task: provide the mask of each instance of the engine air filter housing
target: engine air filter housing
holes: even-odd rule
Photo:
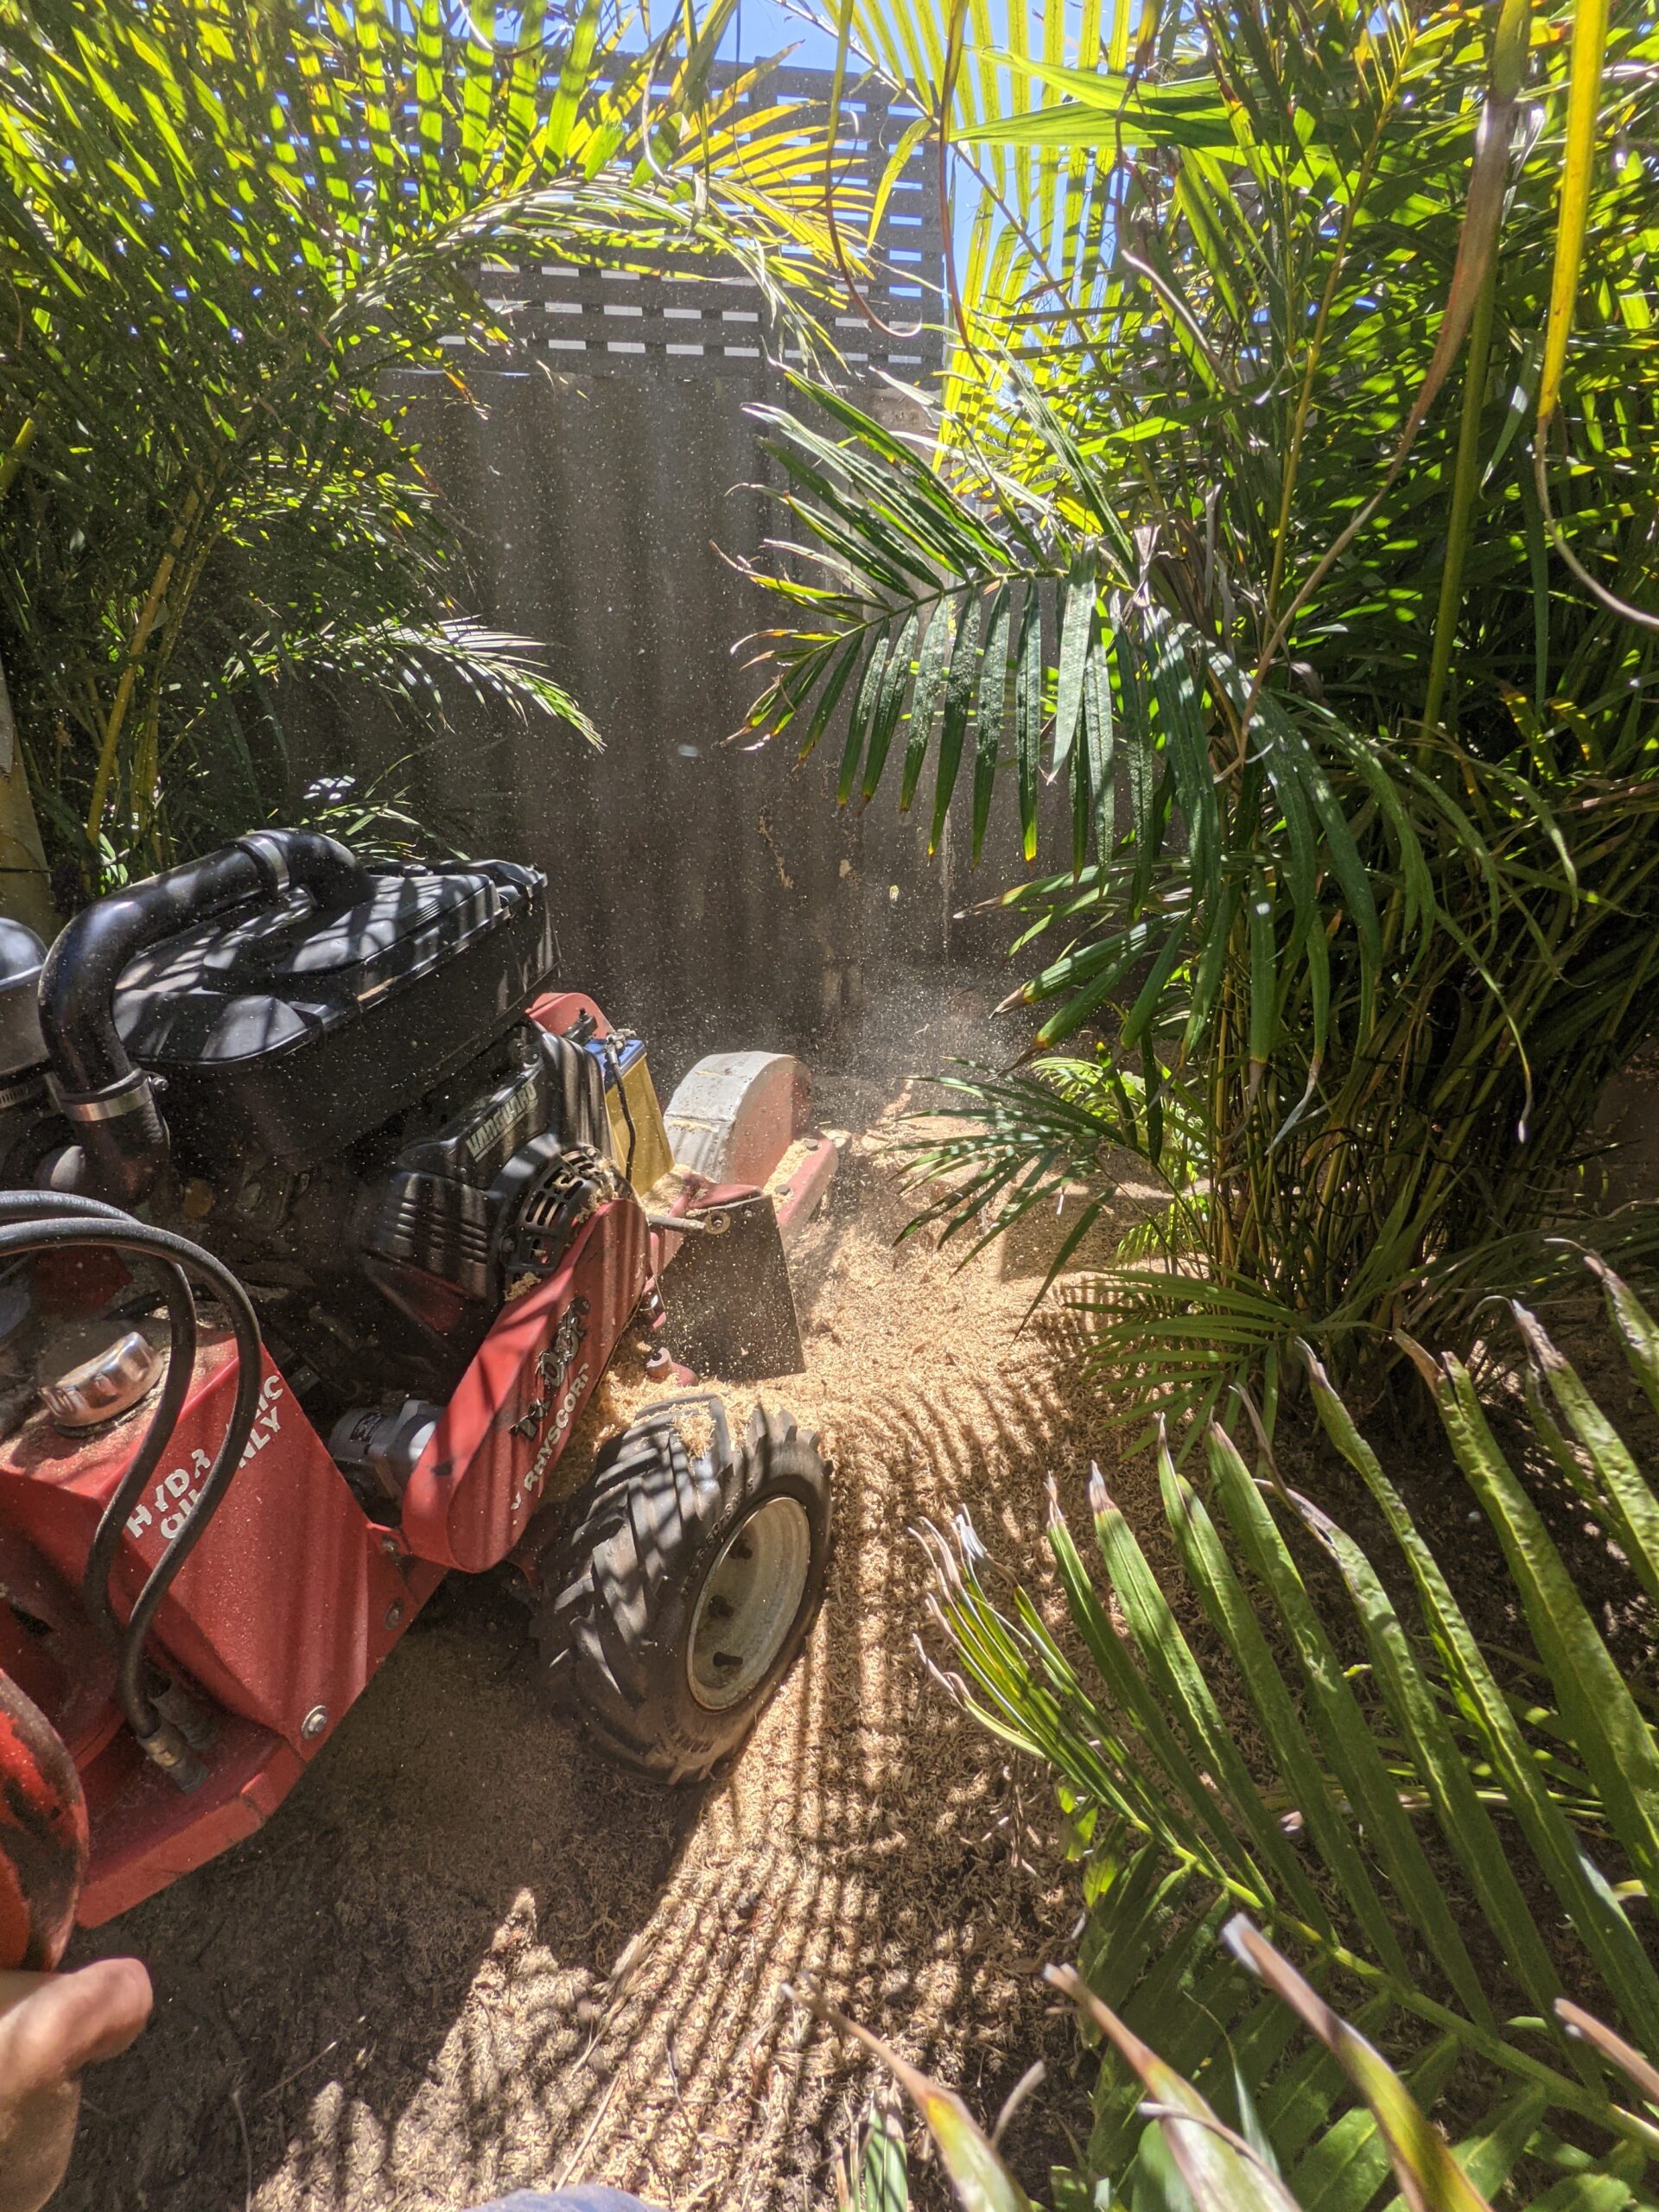
[[[321,915],[308,892],[292,890],[278,902],[188,928],[149,947],[126,968],[115,996],[115,1026],[133,1061],[166,1079],[165,1113],[177,1155],[204,1168],[251,1143],[282,1162],[326,1158],[404,1110],[514,1023],[553,963],[543,875],[535,869],[491,861],[475,866],[375,871],[370,897],[342,912]]]

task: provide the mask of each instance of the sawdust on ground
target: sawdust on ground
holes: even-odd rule
[[[846,2008],[990,2114],[1035,2059],[1051,2070],[1012,2126],[1005,2147],[1033,2186],[1088,2124],[1088,2069],[1039,1970],[1075,1941],[1076,1887],[1025,1826],[1051,1809],[928,1677],[913,1641],[926,1627],[927,1567],[909,1524],[967,1508],[992,1549],[1014,1567],[1037,1559],[1051,1471],[1073,1503],[1102,1433],[1063,1315],[1020,1332],[1041,1252],[990,1253],[960,1273],[918,1238],[895,1243],[911,1210],[879,1157],[883,1128],[909,1096],[881,1036],[819,1094],[823,1119],[860,1132],[794,1266],[809,1366],[774,1394],[823,1439],[836,1465],[836,1552],[826,1605],[804,1654],[730,1773],[701,1792],[663,1792],[627,1779],[537,1707],[522,1608],[495,1582],[461,1583],[397,1650],[313,1771],[261,1834],[78,1948],[78,1956],[130,1948],[149,1961],[158,2017],[138,2047],[94,2076],[62,2212],[445,2212],[522,2187],[602,2179],[682,2212],[756,2212],[832,2204],[831,2160],[872,2085],[870,2064],[791,2006],[785,1986],[814,1975]],[[940,995],[896,1017],[913,1069],[983,1039],[987,995]],[[1149,1469],[1137,1464],[1114,1484],[1142,1527],[1157,1521]],[[607,1388],[612,1416],[646,1394],[642,1376],[620,1369]],[[938,2176],[920,2175],[918,2202],[945,2202]]]

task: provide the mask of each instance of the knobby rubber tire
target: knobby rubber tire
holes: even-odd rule
[[[541,1653],[543,1692],[556,1709],[574,1714],[599,1745],[621,1763],[674,1785],[700,1781],[738,1749],[807,1637],[822,1601],[830,1559],[831,1471],[813,1437],[783,1411],[756,1409],[740,1444],[731,1441],[721,1408],[708,1449],[690,1453],[677,1425],[684,1405],[650,1409],[603,1448],[592,1475],[569,1503],[565,1531],[553,1557],[531,1628]],[[688,1657],[699,1592],[736,1530],[768,1497],[792,1497],[805,1512],[810,1541],[805,1580],[795,1613],[768,1669],[748,1694],[731,1707],[711,1709],[692,1695]]]

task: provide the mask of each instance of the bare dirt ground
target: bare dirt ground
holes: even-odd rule
[[[827,1605],[805,1653],[731,1773],[700,1793],[664,1793],[626,1780],[536,1704],[522,1607],[494,1584],[466,1585],[400,1646],[318,1765],[260,1835],[79,1947],[75,1956],[131,1948],[149,1961],[160,2002],[142,2044],[93,2078],[62,2212],[448,2212],[518,2187],[601,2178],[683,2212],[760,2212],[833,2203],[830,2160],[870,2088],[870,2066],[791,2007],[784,1987],[806,1974],[988,2115],[1035,2057],[1052,2069],[1007,2139],[1012,2160],[1034,2186],[1087,2120],[1087,2067],[1039,1977],[1043,1961],[1070,1955],[1077,1895],[1049,1861],[1037,1880],[1013,1862],[1020,1793],[997,1750],[928,1678],[912,1642],[925,1624],[926,1566],[907,1524],[968,1507],[983,1539],[1012,1566],[1037,1559],[1050,1471],[1072,1502],[1101,1434],[1063,1316],[1017,1334],[1034,1281],[995,1255],[957,1274],[919,1239],[893,1243],[910,1211],[877,1155],[882,1124],[907,1095],[897,1076],[964,1050],[989,1055],[988,994],[932,995],[869,1026],[862,1052],[819,1090],[823,1119],[860,1133],[796,1271],[810,1369],[775,1394],[823,1436],[836,1464],[836,1550]],[[1156,1518],[1150,1469],[1139,1464],[1114,1484],[1134,1519]],[[937,2177],[921,2177],[918,2202],[943,2203]]]

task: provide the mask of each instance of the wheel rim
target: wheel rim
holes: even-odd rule
[[[772,1670],[799,1611],[810,1567],[811,1531],[805,1509],[792,1497],[775,1496],[760,1503],[734,1530],[703,1583],[692,1623],[688,1662],[689,1686],[696,1702],[709,1710],[727,1710],[751,1694]]]

